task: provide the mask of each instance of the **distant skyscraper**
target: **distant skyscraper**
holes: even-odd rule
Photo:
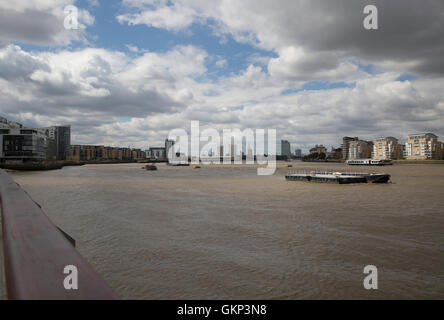
[[[291,146],[289,141],[285,140],[281,140],[281,155],[287,157],[287,159],[290,159],[291,157]]]
[[[294,154],[296,158],[301,158],[302,156],[302,150],[300,149],[295,149],[295,150]]]
[[[236,156],[237,149],[235,144],[232,144],[230,147],[231,152],[231,156],[234,157]]]

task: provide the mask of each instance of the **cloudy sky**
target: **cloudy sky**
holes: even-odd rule
[[[444,0],[241,0],[123,0],[119,1],[89,0],[0,0],[0,115],[34,127],[58,124],[72,124],[72,143],[143,147],[160,145],[172,128],[190,128],[190,120],[199,120],[202,126],[218,128],[276,128],[279,139],[288,139],[293,148],[306,149],[315,144],[339,146],[342,136],[349,135],[368,139],[390,135],[404,140],[407,134],[417,132],[434,132],[444,139]],[[367,30],[363,27],[364,7],[369,4],[377,5],[379,30]],[[64,28],[66,5],[75,5],[78,9],[79,28],[75,30]]]

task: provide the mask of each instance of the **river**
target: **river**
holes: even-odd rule
[[[123,299],[426,299],[444,299],[444,166],[431,164],[400,164],[371,170],[388,172],[392,177],[392,183],[343,185],[284,181],[286,169],[280,164],[274,176],[256,176],[256,166],[238,165],[213,165],[200,168],[159,166],[157,171],[141,170],[142,164],[115,164],[111,165],[88,165],[43,172],[9,172],[12,176],[40,205],[53,222],[76,239],[78,249]],[[375,265],[378,269],[378,290],[366,290],[363,286],[365,265]],[[321,168],[329,170],[351,170],[342,164],[322,164],[293,162],[294,168]]]

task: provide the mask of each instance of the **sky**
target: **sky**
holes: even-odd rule
[[[444,0],[327,0],[211,0],[80,0],[0,0],[0,116],[34,127],[71,124],[73,144],[99,144],[144,148],[162,145],[170,130],[177,128],[189,130],[191,121],[199,121],[202,128],[229,129],[276,129],[278,138],[291,141],[292,149],[300,148],[306,151],[316,144],[339,147],[343,136],[356,136],[368,140],[384,136],[393,136],[404,142],[409,133],[432,132],[444,139]],[[362,24],[366,16],[362,10],[370,3],[378,8],[378,30],[366,30]],[[70,4],[78,9],[78,29],[64,28],[67,14],[64,10]]]

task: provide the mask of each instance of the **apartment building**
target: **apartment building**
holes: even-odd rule
[[[398,139],[391,137],[383,137],[375,140],[373,146],[372,159],[400,159],[403,157],[403,153],[402,146],[398,143]]]
[[[315,153],[319,154],[323,153],[326,154],[327,152],[327,148],[322,145],[316,145],[315,147],[310,149],[310,154],[315,154]]]
[[[55,141],[51,138],[47,136],[45,130],[25,127],[21,124],[16,122],[9,122],[7,119],[0,117],[0,162],[21,162],[52,160],[55,156]]]
[[[357,137],[343,137],[342,148],[342,158],[343,160],[347,160],[349,156],[349,143],[353,141],[357,141],[360,139]]]
[[[103,160],[137,160],[146,158],[145,152],[140,149],[121,148],[117,147],[111,147],[100,145],[74,145],[70,147],[69,155],[69,159],[75,161]]]
[[[373,142],[366,141],[362,140],[353,140],[355,141],[350,141],[348,144],[348,155],[347,159],[351,160],[358,159],[366,159],[371,158],[373,149]]]
[[[438,141],[438,137],[432,133],[419,133],[417,134],[412,134],[408,135],[408,139],[405,145],[405,155],[406,159],[419,160],[431,159],[435,159],[440,157],[442,152],[441,147],[442,144]]]

